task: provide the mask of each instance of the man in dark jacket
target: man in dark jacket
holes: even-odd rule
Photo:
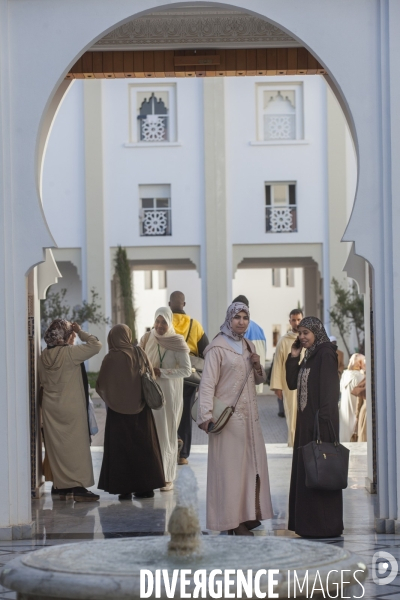
[[[169,305],[173,314],[173,325],[176,332],[184,337],[192,355],[203,357],[203,351],[209,343],[208,339],[200,323],[185,313],[184,308],[186,304],[184,295],[181,291],[176,291],[171,294]],[[184,442],[180,444],[181,448],[178,460],[179,465],[188,464],[188,458],[190,454],[192,434],[192,426],[191,411],[195,398],[197,387],[189,384],[184,381],[183,392],[183,411],[179,428],[178,429],[178,438]]]

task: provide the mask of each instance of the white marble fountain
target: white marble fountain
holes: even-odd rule
[[[257,580],[257,593],[266,593],[265,597],[296,598],[318,597],[317,589],[323,585],[325,592],[329,589],[332,597],[341,597],[340,586],[358,585],[357,596],[362,596],[361,582],[365,579],[368,570],[362,559],[343,549],[327,544],[299,539],[291,539],[269,536],[242,537],[228,536],[201,536],[197,511],[197,484],[191,468],[184,468],[177,481],[178,501],[169,521],[170,537],[149,537],[94,541],[62,545],[38,550],[11,561],[2,572],[0,579],[2,585],[18,592],[17,600],[131,600],[143,597],[157,598],[205,597],[241,597],[237,592],[237,583],[244,581],[240,571],[253,583]],[[294,572],[301,585],[308,571],[308,593],[307,586],[293,594]],[[215,569],[230,569],[230,587],[224,588],[224,574],[215,573]],[[206,596],[202,596],[201,589],[198,596],[193,595],[196,585],[205,580]],[[243,597],[256,597],[256,584],[249,594],[249,586]],[[222,590],[221,595],[209,594],[210,590]],[[153,591],[147,587],[151,578],[154,585]],[[314,584],[315,590],[313,596],[309,595]],[[144,578],[144,570],[151,575]],[[160,584],[156,584],[158,570]],[[268,590],[268,580],[273,587]],[[142,569],[142,576],[142,590],[140,573]],[[180,587],[186,580],[186,587]],[[226,595],[227,588],[232,595]],[[217,580],[222,582],[218,588]]]

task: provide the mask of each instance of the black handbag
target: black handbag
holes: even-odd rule
[[[329,423],[330,429],[333,434],[334,443],[321,441],[319,422],[319,409],[315,416],[313,441],[302,447],[301,447],[306,474],[306,479],[305,484],[307,488],[334,491],[345,489],[348,484],[348,473],[349,457],[350,451],[338,442],[331,420],[329,418]]]

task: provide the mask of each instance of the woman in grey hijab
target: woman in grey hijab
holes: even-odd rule
[[[261,521],[272,517],[272,510],[266,450],[259,419],[255,385],[265,381],[265,372],[252,342],[246,340],[244,336],[248,326],[250,316],[248,306],[237,302],[230,305],[220,332],[205,350],[205,363],[199,390],[198,426],[207,432],[210,424],[213,420],[213,400],[214,396],[228,406],[236,403],[234,414],[219,434],[209,434],[207,489],[207,529],[221,531],[227,530],[231,534],[253,536],[252,529],[261,525]]]

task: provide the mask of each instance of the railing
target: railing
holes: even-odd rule
[[[162,236],[171,235],[171,209],[160,209],[156,208],[154,209],[143,209],[140,219],[141,227],[141,236]]]
[[[140,116],[138,117],[140,124],[140,137],[141,141],[147,142],[151,142],[168,141],[167,126],[168,122],[168,118],[166,115],[162,116],[158,115],[147,115],[145,116]]]
[[[297,232],[297,207],[293,206],[291,207],[266,207],[266,232],[272,233]]]

